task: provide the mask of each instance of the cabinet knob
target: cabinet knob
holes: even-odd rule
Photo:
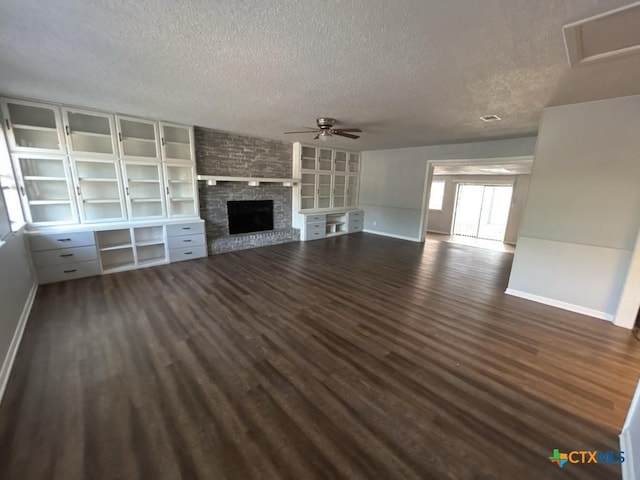
[[[5,119],[5,122],[7,130],[10,130],[11,129],[10,124],[8,119]]]

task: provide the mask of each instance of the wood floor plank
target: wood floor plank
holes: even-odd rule
[[[363,233],[312,242],[281,245],[214,256],[204,259],[40,287],[0,410],[0,478],[9,480],[130,479],[454,479],[458,480],[539,479],[613,480],[620,477],[619,465],[569,465],[561,470],[547,460],[553,450],[618,450],[617,437],[637,381],[640,364],[640,345],[629,332],[602,321],[504,295],[513,256],[507,253],[430,240],[423,245]]]

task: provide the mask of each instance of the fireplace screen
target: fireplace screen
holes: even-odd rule
[[[234,234],[273,230],[273,200],[258,200],[254,201],[228,201],[227,205],[229,225],[229,233]]]

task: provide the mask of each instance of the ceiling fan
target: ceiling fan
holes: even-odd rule
[[[284,134],[315,133],[314,140],[326,140],[334,135],[354,139],[358,139],[359,135],[354,135],[349,132],[354,132],[358,133],[363,131],[358,128],[332,128],[338,122],[332,118],[319,118],[316,120],[317,124],[317,128],[308,128],[308,130],[300,131],[284,132]]]

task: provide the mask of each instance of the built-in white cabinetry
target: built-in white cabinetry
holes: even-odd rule
[[[12,158],[17,178],[23,208],[27,222],[33,225],[44,226],[78,223],[78,218],[76,204],[76,192],[72,183],[68,157],[64,155],[51,154],[13,153]]]
[[[340,212],[301,214],[302,222],[299,227],[301,228],[301,238],[303,241],[314,240],[339,235],[364,231],[363,230],[364,211],[360,210],[349,210]]]
[[[96,224],[127,221],[144,221],[158,219],[199,217],[193,127],[79,108],[3,98],[0,102],[3,122],[12,155],[26,218],[32,226],[39,227],[69,224]]]
[[[304,145],[294,144],[294,176],[300,178],[300,183],[296,205],[298,212],[326,211],[357,207],[360,161],[360,154],[356,153]]]
[[[182,125],[172,124],[160,121],[159,125],[161,138],[162,156],[165,161],[171,162],[186,163],[193,164],[195,160],[193,129]]]
[[[162,166],[160,162],[142,162],[130,161],[124,160],[122,164],[128,215],[131,220],[135,220],[159,218],[165,217],[164,189],[163,187]]]
[[[350,152],[321,147],[302,145],[296,142],[293,149],[293,165],[294,177],[301,179],[294,190],[293,213],[293,227],[301,229],[301,240],[309,240],[362,231],[364,212],[357,210],[360,167],[360,153]]]
[[[203,222],[193,222],[195,223],[176,224],[167,226],[167,234],[170,262],[184,261],[207,256],[206,240]]]
[[[13,152],[52,153],[67,154],[67,149],[63,132],[60,110],[58,106],[35,102],[3,98],[0,102],[4,126],[10,149]]]
[[[158,146],[158,137],[157,122],[150,120],[136,118],[116,115],[116,119],[118,128],[118,139],[120,143],[120,151],[122,160],[159,160],[160,154]]]
[[[81,232],[67,232],[30,236],[30,245],[39,283],[43,284],[96,275],[100,274],[100,267],[95,242],[94,231],[83,231]]]
[[[165,190],[167,201],[167,216],[170,218],[197,216],[197,198],[196,175],[195,169],[193,165],[186,163],[173,163],[164,162],[164,168]]]
[[[118,154],[117,146],[115,136],[114,116],[110,114],[81,109],[67,108],[62,109],[65,126],[64,127],[67,139],[68,154],[72,155],[95,156],[100,156],[112,158],[117,158]]]
[[[43,284],[158,265],[173,262],[188,260],[207,256],[206,240],[203,221],[198,219],[183,223],[178,223],[166,220],[159,223],[147,222],[134,223],[128,222],[107,227],[103,225],[95,228],[85,226],[79,227],[72,231],[28,231],[27,233],[39,283]]]
[[[76,190],[77,202],[82,223],[95,223],[123,221],[127,218],[123,195],[123,189],[119,162],[114,158],[110,159],[90,158],[71,156],[71,164]]]

